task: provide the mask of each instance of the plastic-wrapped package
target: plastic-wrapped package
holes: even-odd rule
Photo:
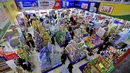
[[[48,51],[46,47],[44,47],[41,51],[39,56],[41,69],[43,70],[51,66],[50,60],[50,56]]]
[[[61,46],[63,46],[65,43],[65,33],[62,31],[58,31],[55,35],[57,43]]]
[[[34,31],[35,41],[36,47],[39,52],[44,46],[43,40],[40,35],[37,31]]]

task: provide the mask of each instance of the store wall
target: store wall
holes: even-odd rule
[[[95,13],[99,12],[98,11],[98,7],[99,9],[100,2],[94,2],[82,1],[78,0],[76,1],[75,2],[74,7],[77,8],[89,11]]]
[[[74,6],[76,8],[77,8],[89,11],[90,12],[92,12],[105,15],[117,18],[126,20],[130,21],[130,17],[129,19],[130,15],[130,5],[128,4],[123,4],[108,2],[110,3],[106,2],[97,2],[93,1],[81,0],[76,0]]]
[[[55,9],[68,8],[73,8],[74,6],[74,0],[15,0],[16,3],[19,10],[28,9],[26,10],[31,9],[36,9],[34,10],[43,9]]]
[[[18,10],[16,5],[14,1],[15,0],[11,0],[4,2],[6,10],[7,9],[8,9],[7,13],[9,14],[11,23],[12,23],[18,14]]]
[[[130,5],[128,4],[113,4],[115,3],[111,4],[113,3],[108,3],[102,2],[100,5],[98,12],[100,14],[102,14],[110,16],[117,18],[118,18],[130,21]]]

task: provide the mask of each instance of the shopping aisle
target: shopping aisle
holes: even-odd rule
[[[83,60],[77,63],[78,64],[73,65],[73,73],[82,73],[79,68],[79,67],[85,63],[86,63],[86,60]],[[47,73],[61,73],[61,71],[62,71],[64,67],[68,67],[69,63],[70,63],[68,59],[67,58],[66,64],[61,66],[61,67],[55,69]],[[65,73],[65,72],[64,71],[64,73]]]
[[[36,49],[34,50],[32,55],[29,57],[31,57],[31,61],[34,65],[35,66],[32,73],[39,73],[43,72],[48,73],[69,73],[67,68],[70,62],[69,60],[70,58],[71,60],[71,64],[73,64],[73,66],[72,73],[80,73],[88,71],[92,71],[92,68],[91,70],[87,70],[87,67],[88,69],[91,64],[91,66],[95,66],[97,65],[97,67],[93,67],[98,69],[98,65],[102,65],[103,68],[103,65],[97,63],[103,62],[101,61],[102,59],[105,64],[111,64],[106,69],[106,65],[104,65],[104,68],[106,71],[107,72],[110,71],[109,68],[111,65],[111,68],[115,68],[113,66],[112,60],[113,52],[113,48],[115,52],[115,48],[105,45],[109,45],[110,43],[108,44],[109,41],[106,41],[107,38],[99,36],[100,34],[101,33],[97,34],[97,28],[95,28],[87,24],[83,25],[84,29],[83,27],[78,25],[77,26],[82,28],[73,27],[70,27],[75,25],[69,25],[72,23],[61,23],[61,25],[56,27],[48,24],[46,27],[44,27],[39,23],[38,22],[36,27],[35,25],[36,28],[33,27],[29,27],[27,33],[31,33],[33,37],[33,39],[36,45]],[[66,53],[69,58],[69,59],[67,59],[65,64],[61,65],[61,55],[65,55],[63,53],[63,51],[66,51]],[[97,51],[101,52],[100,53],[101,54],[97,54]],[[76,36],[72,39],[74,40],[71,40],[73,36]],[[102,44],[105,42],[107,42],[107,44]],[[64,46],[67,48],[61,47],[59,46]],[[113,54],[117,54],[121,55],[119,53],[115,53]],[[93,62],[97,62],[96,65]],[[34,32],[33,28],[36,30]],[[106,58],[106,56],[110,56],[109,57]],[[96,73],[94,70],[93,73]],[[103,31],[99,31],[99,28],[98,31],[101,32]],[[129,41],[125,41],[128,42],[129,45]],[[109,58],[109,62],[105,62],[108,61]],[[102,47],[99,46],[103,45],[102,46]],[[71,29],[73,28],[74,30]],[[87,28],[88,30],[85,29]],[[114,56],[117,57],[119,56]],[[96,61],[98,60],[99,62]],[[26,73],[28,72],[23,72]],[[97,27],[96,25],[95,27]],[[110,55],[109,54],[110,51]],[[63,59],[65,59],[64,57]],[[114,60],[113,62],[115,62]],[[80,70],[79,68],[80,66]],[[103,73],[102,71],[101,73]],[[101,48],[101,51],[100,50]],[[76,62],[78,63],[75,63]],[[100,69],[99,70],[100,72]],[[107,70],[108,68],[108,71]]]
[[[40,53],[38,53],[35,51],[34,51],[31,57],[32,57],[31,60],[33,62],[34,66],[33,72],[31,73],[41,73],[40,63],[38,59],[38,54]]]
[[[34,50],[31,56],[31,62],[33,62],[34,66],[33,72],[31,73],[41,73],[40,62],[38,59],[38,57],[39,53]],[[31,33],[34,38],[34,31],[32,27],[29,27],[28,29],[28,33]]]

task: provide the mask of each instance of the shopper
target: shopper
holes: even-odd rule
[[[33,40],[32,36],[29,32],[28,35],[26,44],[31,48],[33,48],[31,47],[35,48],[35,44]]]
[[[73,39],[75,35],[73,29],[70,33],[72,39]]]
[[[77,25],[76,21],[74,19],[72,15],[70,18],[70,20],[72,23],[72,25]]]
[[[88,25],[86,28],[86,32],[90,33],[89,32],[90,29]]]
[[[112,45],[111,44],[109,41],[106,43],[105,44],[103,50],[105,50]]]
[[[68,26],[68,30],[69,32],[72,31],[72,28],[69,24]]]
[[[36,19],[32,19],[32,26],[34,30],[36,30],[37,24]]]
[[[68,65],[68,69],[70,73],[72,73],[73,65],[71,63]]]
[[[25,26],[28,27],[30,26],[29,21],[29,19],[27,15],[25,15],[24,20]]]
[[[65,49],[68,44],[68,40],[66,39],[65,39],[65,44],[63,45]]]
[[[31,49],[32,48],[28,48],[30,47],[26,44],[23,44],[23,47],[25,51],[26,51],[28,55],[32,54]]]
[[[55,40],[53,35],[51,39],[53,45],[55,45]]]
[[[65,62],[67,58],[65,51],[64,51],[61,57],[62,64],[65,64]]]
[[[92,36],[94,31],[94,29],[92,27],[90,30],[90,36]]]
[[[64,18],[64,13],[62,12],[61,14],[61,18]]]
[[[109,35],[105,37],[104,40],[103,44],[106,45],[106,44],[109,40],[110,35],[109,37]]]
[[[71,26],[68,25],[68,29],[69,33],[70,34],[72,39],[73,39],[75,34],[74,35],[74,31],[73,31]]]
[[[25,70],[28,70],[26,71],[31,72],[32,70],[31,71],[31,66],[30,62],[27,61],[21,58],[18,58],[18,62],[21,67]]]
[[[98,49],[97,54],[101,54],[100,53],[103,49],[103,45],[104,47],[103,43],[102,45],[100,45]]]
[[[93,52],[93,50],[88,49],[88,55],[90,56],[94,55]]]
[[[71,22],[75,21],[74,20],[73,16],[71,16],[70,19]]]

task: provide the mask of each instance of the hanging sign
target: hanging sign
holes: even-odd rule
[[[19,10],[26,9],[33,9],[38,7],[38,1],[36,0],[16,0],[16,3]]]
[[[9,20],[5,12],[4,8],[2,6],[0,6],[0,30],[2,30],[9,21]],[[2,4],[1,4],[2,5]]]
[[[5,8],[5,4],[4,3],[0,3],[0,41],[4,35],[9,27],[10,24],[8,14],[7,15],[8,10],[9,9]]]
[[[59,0],[38,0],[38,1],[40,8],[47,9],[61,9],[61,1]]]
[[[129,19],[130,15],[130,5],[128,4],[116,4],[112,3],[111,5],[111,3],[101,2],[100,5],[98,12],[100,14],[102,14],[114,17],[126,20],[130,20],[130,17]]]
[[[97,13],[98,11],[98,10],[100,3],[98,2],[93,2],[81,1],[75,1],[74,7],[78,8],[92,12]]]
[[[13,22],[16,17],[18,14],[18,10],[16,5],[14,1],[15,0],[11,0],[4,3],[4,8],[7,9],[8,9],[8,11],[9,17],[11,22]]]
[[[74,8],[74,0],[61,0],[61,7],[64,8]]]

